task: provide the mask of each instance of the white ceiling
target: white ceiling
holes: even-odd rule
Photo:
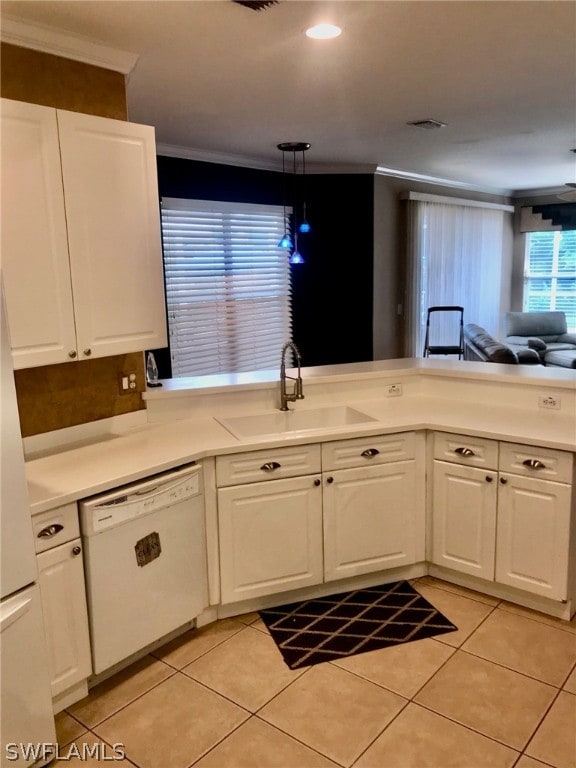
[[[231,159],[262,167],[281,167],[279,141],[309,141],[312,145],[307,157],[309,169],[363,169],[377,166],[439,178],[496,191],[559,188],[576,178],[576,155],[569,151],[576,146],[576,3],[570,0],[340,0],[336,2],[288,0],[258,12],[225,0],[5,0],[0,6],[4,18],[57,28],[108,46],[139,55],[127,85],[130,120],[155,125],[158,144],[188,149],[190,156]],[[342,26],[342,36],[330,41],[312,41],[304,35],[305,28],[323,19]],[[432,132],[405,125],[408,121],[434,117],[448,126]]]

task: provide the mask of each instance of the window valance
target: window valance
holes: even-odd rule
[[[525,206],[521,208],[520,232],[526,232],[551,231],[563,231],[576,230],[576,203],[559,203],[556,204]]]

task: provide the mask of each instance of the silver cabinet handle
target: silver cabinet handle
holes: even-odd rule
[[[475,452],[469,448],[465,447],[457,447],[454,452],[458,455],[465,457],[470,457],[475,455]]]
[[[363,457],[371,458],[378,455],[379,454],[379,450],[375,448],[371,448],[364,450],[361,454],[362,458]]]
[[[523,461],[523,465],[531,469],[535,469],[536,470],[541,469],[545,469],[546,465],[538,459],[527,459]]]
[[[38,538],[45,539],[51,538],[63,530],[64,526],[60,524],[54,524],[47,526],[40,531],[37,535]]]
[[[72,553],[74,556],[78,556],[80,553],[81,555],[82,550],[80,546],[76,546],[72,549]]]
[[[264,464],[261,466],[261,470],[268,472],[274,471],[280,468],[281,468],[281,464],[277,462],[273,461],[272,462],[268,462]]]

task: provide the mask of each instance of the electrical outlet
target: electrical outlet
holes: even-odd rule
[[[132,393],[137,390],[136,373],[134,372],[124,373],[119,374],[119,388],[120,394],[128,394]]]
[[[539,408],[561,410],[561,398],[557,396],[551,395],[539,395],[538,398],[538,404]]]
[[[398,383],[394,384],[390,384],[386,386],[386,396],[402,396],[402,384]]]

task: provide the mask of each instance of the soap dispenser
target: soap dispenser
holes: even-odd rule
[[[158,387],[163,385],[158,381],[158,371],[155,359],[153,352],[147,352],[147,358],[146,369],[147,385],[150,387]]]

